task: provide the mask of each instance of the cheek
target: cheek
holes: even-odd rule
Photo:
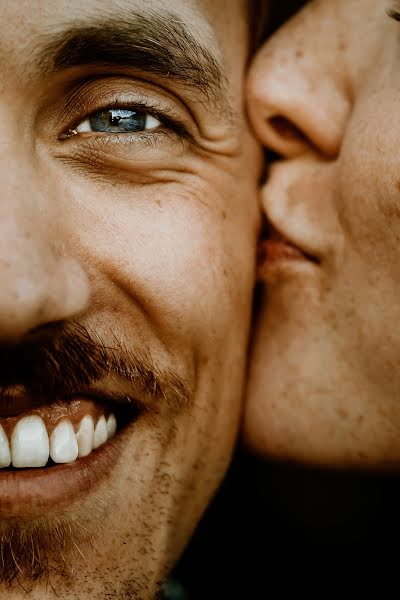
[[[387,389],[389,381],[400,383],[395,365],[400,351],[400,306],[397,300],[400,296],[400,182],[398,158],[396,148],[400,147],[400,131],[389,124],[386,109],[366,123],[365,115],[372,114],[372,108],[368,102],[355,111],[354,122],[346,137],[341,160],[340,194],[338,198],[341,220],[346,242],[346,256],[341,275],[341,294],[352,299],[353,328],[358,334],[357,353],[368,367],[369,377],[379,383],[382,390]],[[371,94],[375,109],[383,105]]]
[[[389,73],[380,64],[378,73],[372,73],[370,83],[360,92],[344,137],[338,165],[337,192],[337,208],[345,234],[360,255],[368,256],[368,260],[377,263],[386,254],[386,261],[398,247],[398,240],[400,232],[400,184],[399,167],[400,129],[392,117],[400,111],[400,102],[393,98],[399,95],[394,91],[388,95],[386,79]],[[386,266],[382,264],[380,270]]]
[[[339,166],[337,208],[344,233],[347,254],[353,264],[353,268],[365,281],[364,285],[370,289],[367,297],[375,296],[375,291],[380,288],[381,292],[398,289],[399,282],[400,246],[400,186],[399,163],[397,150],[400,146],[400,130],[391,126],[386,110],[377,113],[377,107],[382,109],[382,103],[376,96],[372,96],[373,107],[369,101],[361,104],[355,111],[343,145]],[[380,300],[381,308],[387,303],[393,303],[386,295],[382,295]],[[368,121],[366,115],[371,115],[375,107],[374,118]]]
[[[221,208],[225,199],[208,188],[199,190],[181,185],[156,185],[132,191],[131,198],[126,189],[95,192],[90,184],[71,197],[72,219],[75,223],[75,244],[86,257],[91,269],[112,284],[104,291],[108,304],[116,303],[122,291],[128,299],[125,310],[134,303],[147,314],[159,333],[173,331],[175,338],[201,337],[204,343],[222,339],[234,322],[245,323],[251,297],[253,274],[255,235],[254,219],[245,219],[245,211],[236,207],[241,205],[240,197],[230,203],[235,208],[231,213]],[[83,229],[77,223],[86,223]]]

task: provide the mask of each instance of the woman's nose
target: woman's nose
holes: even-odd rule
[[[255,131],[264,145],[285,158],[292,158],[311,149],[327,157],[337,156],[350,110],[350,101],[347,94],[345,83],[338,72],[338,64],[333,63],[330,47],[337,43],[336,36],[329,40],[328,31],[324,40],[320,40],[320,34],[314,31],[307,36],[307,12],[298,14],[292,22],[279,32],[259,51],[250,70],[247,86],[247,93],[249,112]]]

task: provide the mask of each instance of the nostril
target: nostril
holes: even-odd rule
[[[275,115],[268,118],[267,122],[269,126],[274,132],[278,136],[288,141],[298,141],[306,143],[307,139],[301,130],[297,127],[288,119],[283,116],[279,115]]]

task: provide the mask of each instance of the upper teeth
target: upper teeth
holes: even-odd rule
[[[8,467],[11,463],[11,456],[10,449],[7,437],[2,427],[0,427],[0,468],[4,467]]]
[[[94,431],[93,446],[95,448],[97,448],[108,440],[107,424],[104,415],[99,419]]]
[[[11,465],[18,468],[35,467],[42,467],[46,465],[50,457],[55,463],[69,463],[75,461],[77,457],[87,456],[91,451],[104,443],[115,434],[117,426],[115,416],[111,413],[106,421],[105,415],[101,415],[95,427],[92,416],[88,415],[82,418],[75,433],[73,425],[69,419],[62,419],[53,430],[49,438],[43,419],[37,415],[29,415],[21,418],[17,423],[12,433],[10,444],[1,424],[0,427],[0,469]]]
[[[86,456],[91,453],[93,448],[94,426],[93,419],[91,415],[86,415],[81,421],[77,431],[76,436],[78,447],[78,456],[82,457]]]
[[[75,461],[78,455],[78,446],[77,441],[72,423],[69,420],[65,419],[57,424],[50,437],[50,456],[55,463],[67,463]]]
[[[11,457],[13,466],[18,467],[41,467],[47,464],[49,456],[49,440],[46,428],[42,418],[36,415],[23,417],[16,425],[11,436]]]

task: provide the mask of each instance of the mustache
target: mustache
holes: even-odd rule
[[[81,324],[71,323],[60,325],[50,325],[15,345],[0,345],[0,400],[9,399],[13,388],[23,386],[27,392],[36,397],[51,400],[83,393],[94,384],[112,375],[115,380],[122,379],[133,385],[135,391],[139,389],[153,400],[162,400],[171,408],[180,409],[187,404],[191,394],[189,387],[177,374],[167,369],[162,369],[148,359],[145,353],[135,349],[127,350],[122,343],[115,340],[112,346],[106,344],[98,337]],[[110,400],[118,400],[118,394],[108,394]]]
[[[99,379],[103,376],[106,359],[104,346],[94,343],[84,327],[75,325],[63,328],[50,328],[39,335],[25,340],[14,346],[0,346],[0,389],[5,389],[17,385],[23,385],[31,394],[46,395],[67,395]]]

